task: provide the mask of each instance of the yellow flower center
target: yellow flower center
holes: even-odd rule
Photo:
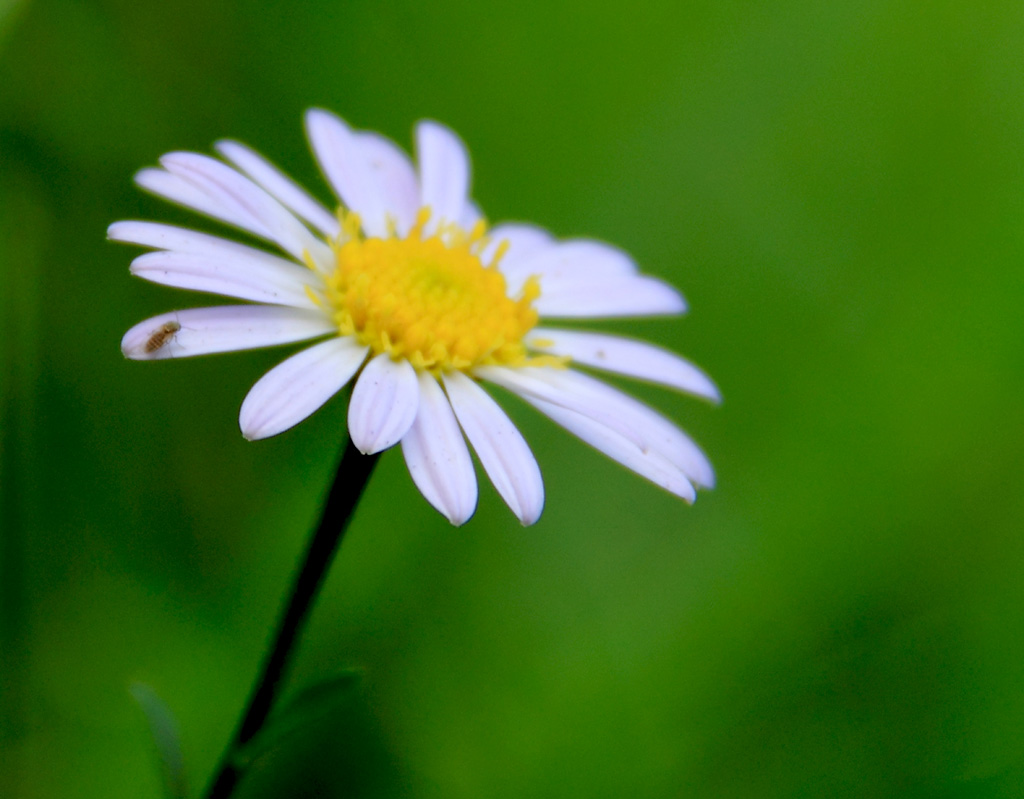
[[[489,364],[517,366],[552,361],[550,356],[529,356],[522,340],[539,318],[531,303],[541,294],[536,278],[528,279],[518,299],[509,298],[504,277],[496,267],[508,245],[501,245],[487,266],[479,257],[486,244],[486,225],[480,221],[469,234],[452,224],[429,236],[423,231],[431,212],[426,208],[420,210],[415,226],[406,237],[365,238],[360,232],[358,215],[341,213],[342,233],[331,245],[335,255],[335,271],[326,278],[326,294],[341,335],[353,335],[376,354],[386,353],[395,359],[407,359],[416,369],[438,373]]]

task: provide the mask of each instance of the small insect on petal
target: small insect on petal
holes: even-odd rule
[[[121,342],[121,349],[126,358],[137,360],[160,359],[174,357],[172,350],[174,340],[178,332],[182,330],[182,326],[176,318],[169,318],[165,315],[162,320],[158,317],[136,325],[126,333]]]
[[[181,325],[175,321],[169,321],[160,326],[150,337],[145,343],[144,350],[145,354],[152,354],[166,345],[172,336],[181,329]]]

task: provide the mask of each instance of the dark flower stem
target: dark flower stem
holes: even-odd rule
[[[363,456],[349,441],[329,492],[319,525],[310,543],[300,571],[295,580],[287,605],[279,622],[272,646],[240,724],[224,755],[217,773],[207,794],[208,799],[226,799],[231,796],[245,770],[244,749],[260,733],[280,693],[295,645],[330,564],[350,521],[379,455]]]

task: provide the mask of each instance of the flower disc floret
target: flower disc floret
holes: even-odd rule
[[[335,270],[327,279],[327,298],[334,310],[334,318],[342,335],[353,335],[376,354],[387,353],[394,359],[407,359],[415,368],[437,374],[484,365],[518,366],[547,356],[528,357],[523,337],[537,324],[538,315],[532,304],[541,291],[535,278],[527,281],[518,300],[508,297],[505,279],[498,267],[503,248],[485,266],[480,255],[487,243],[483,221],[468,233],[450,224],[429,235],[424,231],[431,212],[424,208],[408,236],[364,237],[359,232],[359,218],[352,213],[342,218],[343,234],[332,243],[335,255]]]

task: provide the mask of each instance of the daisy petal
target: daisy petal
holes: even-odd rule
[[[635,262],[623,251],[602,242],[580,239],[533,249],[528,256],[501,265],[508,282],[510,295],[514,296],[528,276],[538,276],[542,294],[535,307],[540,314],[566,317],[615,316],[680,313],[685,310],[685,301],[674,288],[653,278],[639,275]]]
[[[416,417],[419,401],[419,388],[415,370],[406,360],[394,361],[387,353],[381,353],[367,364],[354,387],[349,407],[348,419],[349,429],[353,444],[364,454],[371,454],[382,451],[400,441],[409,429]]]
[[[534,256],[541,250],[554,245],[554,240],[550,233],[537,226],[518,223],[505,223],[494,226],[488,233],[488,244],[481,253],[482,263],[489,264],[502,243],[507,241],[507,247],[498,267],[506,274],[515,274],[520,284],[530,273],[519,273],[517,268],[523,261]]]
[[[476,507],[478,493],[474,466],[464,439],[447,398],[434,377],[427,373],[420,373],[418,377],[420,399],[416,419],[401,441],[402,451],[412,479],[426,499],[454,525],[460,526],[471,517]]]
[[[260,302],[304,308],[317,308],[316,304],[306,292],[306,286],[320,282],[314,273],[296,264],[278,259],[280,263],[268,263],[262,259],[250,258],[245,255],[225,253],[216,257],[176,252],[158,251],[144,254],[134,259],[130,267],[131,274],[159,284]]]
[[[398,235],[406,235],[414,223],[419,204],[419,187],[413,166],[408,156],[395,144],[385,137],[371,132],[358,132],[354,135],[363,154],[368,168],[374,178],[383,199],[386,215],[393,215]]]
[[[420,172],[421,204],[430,208],[432,212],[429,229],[436,229],[441,222],[457,223],[462,219],[468,199],[470,174],[468,154],[461,140],[449,129],[435,122],[425,121],[419,123],[416,130],[417,152]]]
[[[267,238],[269,234],[265,227],[249,216],[240,212],[235,207],[227,207],[211,198],[194,185],[180,177],[158,168],[146,168],[135,174],[135,181],[140,187],[169,201],[190,208],[210,217],[234,226],[260,237]]]
[[[345,206],[359,214],[364,231],[371,236],[382,237],[387,234],[387,215],[396,213],[397,209],[389,208],[388,193],[366,157],[366,151],[353,131],[336,115],[320,109],[311,109],[306,114],[306,128],[313,150],[321,169]]]
[[[471,201],[467,201],[463,213],[462,218],[458,221],[463,230],[471,231],[478,222],[484,219],[484,215],[478,205]]]
[[[222,140],[215,145],[218,152],[288,209],[311,224],[326,236],[336,236],[339,230],[339,222],[335,216],[278,168],[256,152],[241,143],[229,140]]]
[[[277,435],[307,418],[343,387],[353,376],[365,359],[368,349],[360,345],[351,336],[331,339],[308,348],[287,359],[264,375],[251,389],[242,404],[239,421],[242,433],[250,441]]]
[[[121,347],[125,356],[136,361],[186,357],[293,343],[335,332],[337,328],[320,312],[270,306],[238,305],[189,309],[165,313],[135,325],[123,337]]]
[[[287,274],[305,275],[303,282],[319,285],[319,279],[306,269],[299,267],[296,263],[265,251],[222,238],[187,229],[159,223],[139,221],[122,221],[111,224],[108,229],[108,238],[115,241],[137,244],[146,247],[219,259],[244,259],[250,263],[258,264],[260,268],[275,268]]]
[[[661,384],[716,402],[721,400],[720,394],[712,381],[694,365],[672,352],[644,342],[617,336],[543,328],[533,328],[528,341],[529,346],[561,355],[569,356],[578,363]]]
[[[532,453],[519,431],[500,407],[475,381],[459,371],[443,375],[444,384],[457,418],[496,489],[522,523],[527,526],[535,523],[540,516],[544,505],[544,488],[540,470]]]
[[[591,446],[638,474],[690,503],[694,502],[696,495],[695,489],[683,472],[655,452],[642,450],[632,442],[605,426],[581,414],[531,396],[524,396],[525,400],[558,424]]]
[[[187,229],[161,223],[138,221],[120,221],[109,225],[107,232],[108,239],[119,242],[135,244],[151,248],[203,255],[217,256],[223,253],[249,252],[262,254],[277,259],[261,250],[245,246],[233,241]]]
[[[191,183],[222,206],[248,218],[265,230],[265,236],[300,261],[308,251],[319,261],[329,256],[329,247],[314,236],[286,209],[266,192],[234,169],[215,159],[196,153],[178,152],[164,155],[160,160],[165,169]]]
[[[553,244],[533,249],[527,256],[501,266],[508,282],[510,295],[514,295],[525,280],[532,275],[539,278],[543,297],[568,293],[574,297],[587,290],[596,283],[607,282],[627,282],[637,279],[637,268],[633,260],[621,250],[598,241],[578,239]]]
[[[545,282],[554,284],[564,281],[576,282],[609,277],[635,275],[638,271],[635,261],[623,251],[602,242],[584,239],[566,241],[534,251],[531,257],[519,261],[515,271],[539,275]]]
[[[680,314],[686,310],[685,302],[675,288],[655,278],[641,275],[625,277],[599,278],[569,283],[568,281],[552,285],[541,278],[541,295],[535,303],[534,307],[542,317],[577,318],[615,317]]]
[[[536,398],[577,412],[611,429],[631,442],[643,451],[653,451],[678,468],[696,485],[711,488],[714,484],[713,469],[703,452],[676,426],[646,405],[602,382],[572,370],[533,368],[510,369],[505,367],[487,366],[478,368],[477,374],[522,396]]]

